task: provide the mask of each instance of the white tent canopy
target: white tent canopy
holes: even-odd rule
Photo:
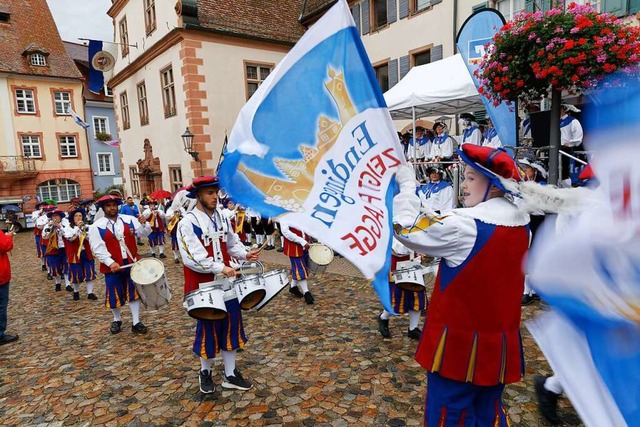
[[[454,114],[479,110],[485,108],[460,53],[435,62],[412,68],[400,82],[384,94],[385,99],[393,119],[408,119],[445,114]],[[415,108],[415,114],[411,110]]]

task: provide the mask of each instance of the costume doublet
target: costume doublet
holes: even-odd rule
[[[406,314],[410,311],[421,311],[427,308],[427,302],[426,293],[424,290],[416,292],[404,290],[398,287],[395,282],[392,272],[396,271],[398,262],[404,261],[408,261],[410,257],[409,251],[401,244],[397,240],[393,240],[392,247],[391,270],[389,276],[389,284],[391,304],[395,312],[399,314]]]
[[[212,218],[198,208],[186,213],[178,225],[177,238],[184,266],[184,274],[185,280],[184,291],[185,295],[198,289],[201,283],[214,281],[217,274],[221,274],[225,266],[230,266],[231,257],[240,260],[245,260],[247,252],[237,236],[234,232],[229,221],[219,210],[215,210]],[[244,330],[240,305],[236,297],[225,301],[227,313],[225,318],[218,320],[204,320],[196,319],[197,324],[193,350],[195,354],[206,360],[215,357],[220,350],[233,350],[244,347],[247,340]]]
[[[290,228],[286,223],[281,222],[281,231],[284,238],[284,248],[283,253],[289,257],[291,265],[291,272],[292,280],[303,280],[309,278],[308,263],[309,252],[303,248],[309,243],[309,236],[300,230],[294,228]]]
[[[70,282],[75,284],[87,281],[91,281],[95,280],[96,276],[94,258],[90,246],[89,241],[78,226],[74,226],[63,227],[63,234],[65,241],[65,249],[69,267],[69,278]]]
[[[165,241],[164,242],[165,228],[164,223],[165,215],[163,211],[159,210],[153,211],[149,209],[145,209],[143,215],[148,221],[151,228],[151,232],[148,237],[150,247],[160,246],[164,245]]]

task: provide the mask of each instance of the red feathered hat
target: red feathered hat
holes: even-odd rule
[[[195,179],[186,189],[188,192],[187,197],[192,198],[196,198],[196,193],[200,188],[211,187],[211,186],[219,188],[219,180],[217,176],[202,176]]]
[[[121,205],[124,203],[123,202],[122,198],[113,195],[107,194],[100,198],[96,201],[96,206],[100,208],[102,208],[104,203],[111,201],[115,201],[117,205]]]
[[[507,179],[512,179],[516,181],[523,181],[525,176],[524,172],[504,149],[480,146],[469,144],[463,144],[458,153],[464,162],[468,164],[488,178],[493,185],[505,192],[509,192],[502,184],[498,176]]]

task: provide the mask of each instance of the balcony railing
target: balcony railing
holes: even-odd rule
[[[0,174],[25,173],[29,174],[32,173],[37,173],[36,161],[22,156],[0,156]]]

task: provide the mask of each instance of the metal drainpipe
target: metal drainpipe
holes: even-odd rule
[[[456,40],[458,28],[457,30],[457,22],[458,4],[458,0],[454,0],[453,7],[453,54],[455,55],[457,52],[457,47],[455,42]]]

